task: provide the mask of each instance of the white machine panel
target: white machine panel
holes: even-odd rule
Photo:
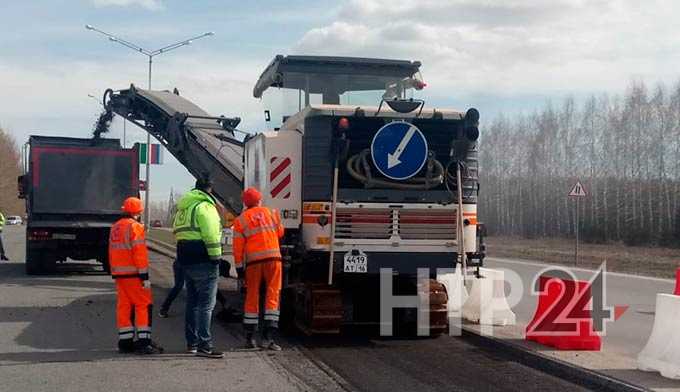
[[[278,210],[281,215],[282,221],[286,228],[299,228],[302,219],[301,202],[301,155],[302,135],[296,131],[281,131],[277,132],[265,132],[257,135],[246,143],[244,187],[255,187],[263,194],[263,205]]]

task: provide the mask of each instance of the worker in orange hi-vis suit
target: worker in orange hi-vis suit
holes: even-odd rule
[[[109,261],[112,278],[116,280],[117,303],[118,348],[121,353],[135,352],[142,354],[151,354],[162,352],[162,348],[154,344],[151,339],[152,297],[148,269],[149,265],[148,252],[145,241],[144,226],[138,221],[143,209],[141,199],[134,197],[125,199],[122,208],[124,216],[111,227],[109,242]],[[135,331],[138,338],[135,342]]]
[[[260,288],[263,282],[266,287],[266,291],[264,315],[265,325],[262,342],[262,347],[270,350],[280,351],[281,347],[274,341],[274,333],[278,328],[280,301],[280,294],[282,282],[282,259],[279,246],[279,238],[283,237],[284,231],[278,212],[269,209],[261,206],[261,193],[253,188],[248,188],[243,192],[242,199],[246,209],[241,215],[234,220],[233,229],[233,252],[239,278],[245,277],[246,294],[243,321],[246,333],[247,347],[256,349],[257,345],[254,335],[257,329],[259,316]]]

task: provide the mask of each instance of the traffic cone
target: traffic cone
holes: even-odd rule
[[[676,282],[675,284],[674,295],[680,295],[680,268],[677,268],[676,271]]]
[[[594,330],[590,311],[587,307],[592,297],[590,286],[588,282],[569,280],[546,276],[539,276],[539,296],[537,308],[533,319],[526,327],[526,339],[532,341],[561,350],[588,350],[599,351],[601,347],[601,338]]]

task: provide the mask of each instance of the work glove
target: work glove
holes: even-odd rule
[[[151,285],[148,273],[141,273],[140,272],[139,277],[142,281],[142,283],[143,287],[147,289],[151,288]]]
[[[230,275],[231,264],[227,260],[223,259],[219,259],[219,272],[220,276],[225,277],[229,277]]]

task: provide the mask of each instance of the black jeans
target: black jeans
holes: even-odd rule
[[[174,286],[168,294],[161,306],[161,311],[169,311],[170,307],[182,290],[185,284],[185,279],[184,272],[182,268],[176,259],[173,264],[174,282]]]

